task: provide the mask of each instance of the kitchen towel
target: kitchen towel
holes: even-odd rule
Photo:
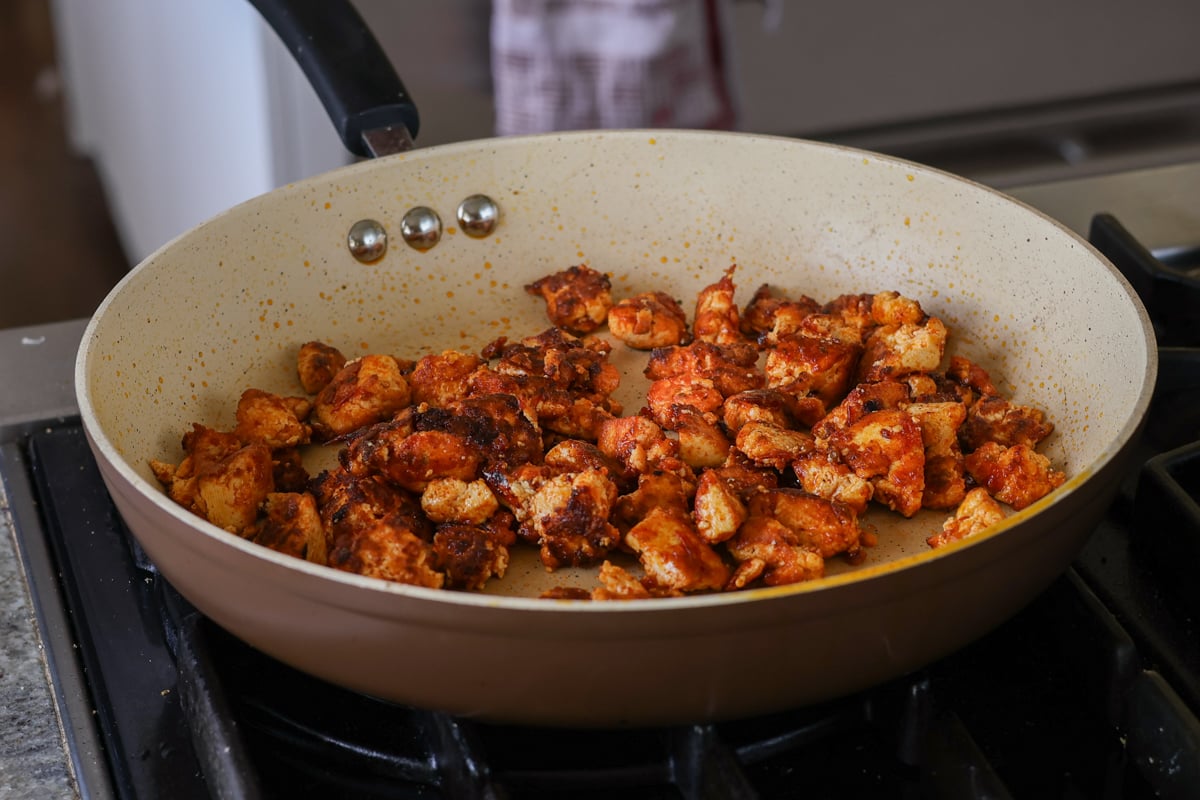
[[[491,30],[491,58],[495,97],[497,135],[583,129],[655,127],[733,129],[738,119],[729,48],[727,0],[493,0]]]

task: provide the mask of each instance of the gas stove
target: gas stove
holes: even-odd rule
[[[1198,241],[1165,240],[1155,232],[1150,252],[1124,228],[1146,229],[1144,204],[1119,217],[1107,216],[1100,186],[1091,193],[1090,238],[1130,279],[1152,312],[1160,344],[1160,377],[1138,457],[1111,509],[1071,568],[1033,603],[997,630],[942,661],[870,691],[822,705],[737,722],[619,731],[566,731],[486,724],[359,696],[296,672],[247,647],[198,613],[159,576],[114,512],[73,412],[68,371],[82,323],[10,332],[0,369],[19,370],[31,395],[45,395],[29,410],[0,409],[0,470],[17,546],[34,603],[73,780],[84,797],[610,797],[678,798],[735,797],[1195,797],[1200,791],[1200,593],[1192,576],[1200,548],[1200,249],[1161,247]],[[1069,215],[1054,187],[1030,189],[1031,199],[1061,218]]]

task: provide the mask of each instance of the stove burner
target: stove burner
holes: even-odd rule
[[[1122,273],[1130,282],[1146,307],[1154,323],[1160,346],[1195,345],[1200,325],[1200,265],[1193,250],[1183,250],[1158,259],[1130,234],[1114,216],[1107,214],[1097,214],[1092,220],[1088,238]]]
[[[1090,239],[1134,285],[1152,317],[1159,340],[1159,374],[1145,432],[1159,454],[1147,461],[1140,474],[1132,503],[1133,550],[1154,569],[1164,587],[1194,615],[1200,618],[1200,587],[1194,579],[1194,564],[1200,564],[1200,429],[1200,299],[1200,255],[1194,250],[1176,250],[1163,260],[1146,250],[1112,215],[1100,214],[1092,220]]]

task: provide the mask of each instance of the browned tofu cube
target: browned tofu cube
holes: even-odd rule
[[[859,476],[870,481],[874,487],[873,498],[909,518],[920,510],[924,488],[925,455],[921,427],[908,412],[892,409],[867,414],[854,423],[833,433],[829,441],[846,464]]]

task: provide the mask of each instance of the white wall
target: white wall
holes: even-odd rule
[[[281,116],[314,114],[315,95],[294,88],[307,87],[295,66],[270,35],[254,9],[243,0],[211,0],[182,2],[155,0],[53,0],[73,142],[95,160],[127,255],[135,263],[172,238],[222,210],[294,178],[307,169],[335,166],[346,159],[326,118],[323,133],[309,124],[302,135],[289,139],[280,132]],[[294,148],[293,160],[274,141],[280,136]],[[294,159],[303,160],[306,166],[298,169]]]

